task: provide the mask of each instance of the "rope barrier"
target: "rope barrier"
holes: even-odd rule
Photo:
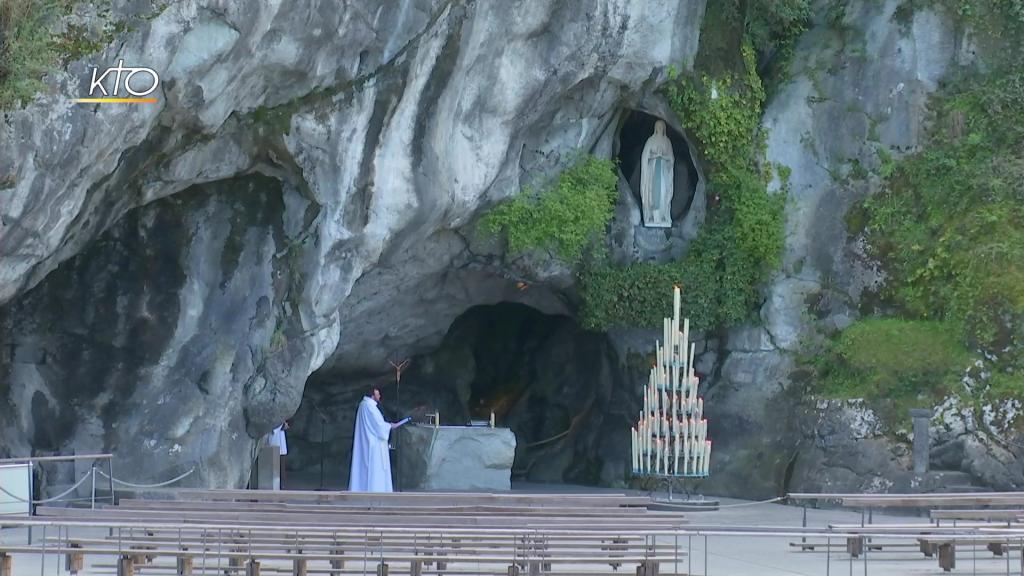
[[[749,502],[733,504],[723,505],[719,505],[719,509],[726,508],[732,508],[766,504],[778,502],[786,499],[786,496],[781,496],[770,499],[761,501]]]
[[[67,490],[59,495],[48,499],[38,500],[25,500],[13,494],[0,486],[0,490],[8,496],[22,503],[43,504],[53,502],[61,499],[75,490],[91,477],[91,472],[88,472],[76,483]]]
[[[144,489],[151,488],[157,488],[169,485],[181,480],[190,475],[196,470],[194,466],[190,470],[174,478],[164,482],[152,484],[136,484],[113,478],[100,469],[96,469],[96,472],[118,484],[135,488],[140,488]]]

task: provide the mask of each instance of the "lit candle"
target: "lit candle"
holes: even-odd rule
[[[490,416],[490,427],[493,428],[495,427],[495,415],[494,411],[491,411]]]

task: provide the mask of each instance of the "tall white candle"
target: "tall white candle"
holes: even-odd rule
[[[631,470],[635,473],[637,470],[636,462],[637,452],[637,434],[636,429],[631,427]]]
[[[688,350],[684,350],[684,354],[688,355],[687,361],[687,365],[689,373],[693,374],[694,369],[693,367],[695,360],[695,349],[696,343],[691,343]]]
[[[689,448],[689,420],[685,418],[682,422],[682,433],[683,443],[682,450],[684,463],[683,466],[684,473],[688,473],[689,455],[688,446]]]
[[[679,287],[675,286],[673,290],[673,318],[678,320],[680,316],[681,300],[681,291]]]
[[[644,463],[644,472],[647,473],[650,471],[651,458],[650,443],[651,442],[649,432],[649,430],[644,439],[644,445],[645,447],[643,465]]]
[[[689,319],[687,318],[683,320],[683,329],[682,346],[680,350],[681,355],[685,357],[688,349],[689,343]],[[687,369],[689,366],[689,362],[687,362]]]
[[[679,474],[679,465],[680,445],[681,447],[679,429],[677,426],[676,430],[674,446],[674,453],[673,464],[672,469],[674,474]]]
[[[703,461],[703,467],[702,474],[707,475],[709,471],[711,445],[711,441],[706,441],[704,452]]]
[[[670,331],[671,321],[667,318],[663,318],[663,324],[662,328],[663,330],[662,341],[667,349],[671,352],[671,338]]]

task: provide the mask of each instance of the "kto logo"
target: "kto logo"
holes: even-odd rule
[[[78,103],[156,103],[158,99],[151,97],[146,97],[158,88],[160,81],[158,74],[152,68],[140,67],[124,67],[123,60],[119,60],[117,67],[109,67],[100,74],[97,66],[93,68],[91,81],[89,87],[89,97],[74,99]],[[113,88],[109,93],[104,83],[113,72]],[[122,85],[127,96],[119,97],[118,92]]]

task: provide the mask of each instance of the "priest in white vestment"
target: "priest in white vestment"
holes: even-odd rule
[[[388,440],[391,430],[405,423],[408,419],[398,423],[390,423],[385,420],[378,405],[380,398],[380,389],[372,388],[371,395],[363,398],[358,408],[354,432],[354,438],[349,486],[349,491],[368,492],[392,492],[393,488]]]

